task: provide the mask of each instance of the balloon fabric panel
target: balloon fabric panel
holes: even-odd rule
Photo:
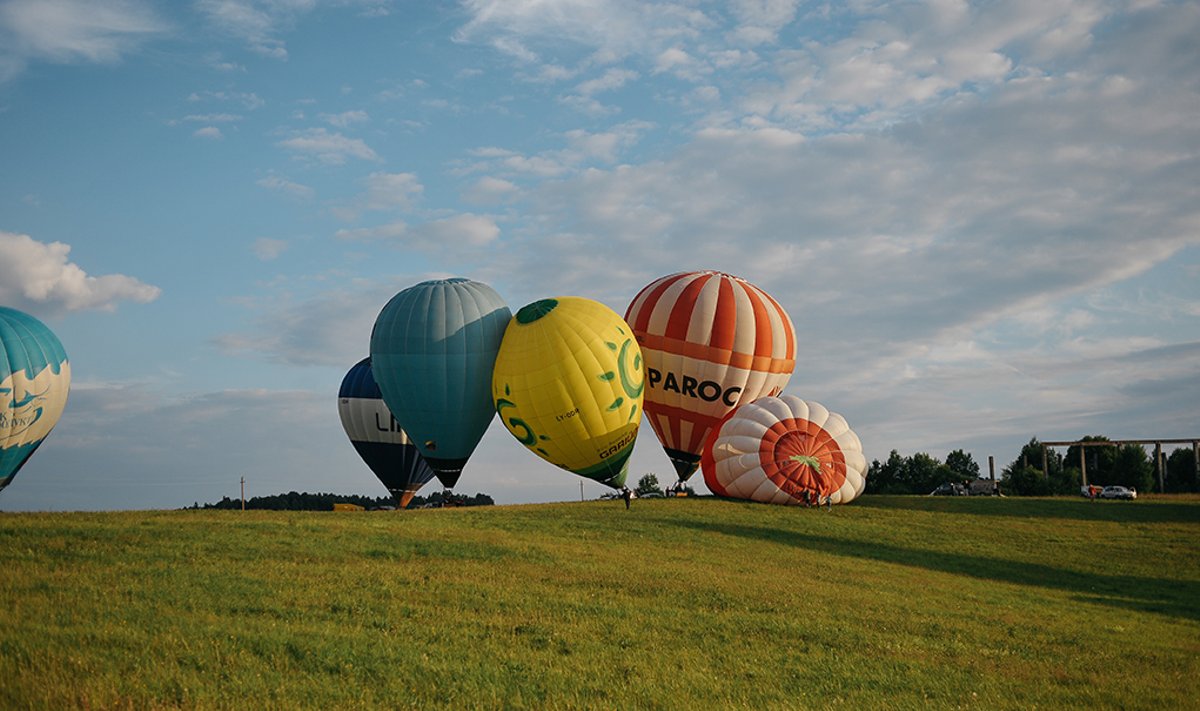
[[[15,309],[0,306],[0,490],[8,485],[52,430],[65,408],[70,384],[70,366],[65,351],[57,337],[39,320]]]
[[[392,415],[383,401],[380,390],[372,374],[371,359],[367,357],[350,369],[344,378],[338,394],[338,411],[343,427],[355,450],[374,474],[396,499],[399,507],[403,508],[420,488],[434,477],[433,471]]]
[[[492,365],[511,312],[496,292],[487,285],[463,278],[423,282],[400,292],[381,311],[372,334],[371,349],[376,378],[388,407],[446,486],[453,486],[494,415],[490,389]]]
[[[787,396],[762,398],[733,410],[713,429],[705,448],[702,465],[706,483],[715,495],[769,503],[806,504],[813,497],[827,498],[833,503],[847,503],[857,497],[865,487],[866,458],[861,451],[861,443],[843,418],[817,403]]]
[[[498,356],[493,382],[493,394],[501,420],[513,436],[535,454],[558,467],[614,487],[622,486],[640,418],[643,388],[640,355],[631,332],[620,316],[600,303],[577,297],[557,297],[528,304],[511,320]]]
[[[772,297],[744,280],[717,272],[690,272],[665,276],[642,289],[625,313],[645,356],[647,372],[646,411],[655,432],[683,481],[694,471],[711,427],[738,404],[783,392],[795,364],[795,334],[789,317]]]

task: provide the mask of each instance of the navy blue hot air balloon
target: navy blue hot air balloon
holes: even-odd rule
[[[353,366],[345,376],[338,393],[338,411],[344,429],[356,451],[396,500],[399,508],[405,508],[418,490],[434,476],[433,471],[387,408],[372,372],[371,360],[368,356]]]
[[[0,307],[0,490],[6,487],[56,424],[65,407],[70,383],[70,366],[61,342],[44,324],[32,316],[8,307]]]
[[[495,414],[491,385],[494,364],[511,312],[497,292],[487,285],[463,277],[422,282],[399,292],[382,308],[373,328],[370,349],[374,375],[390,411],[414,442],[445,487],[452,488]]]

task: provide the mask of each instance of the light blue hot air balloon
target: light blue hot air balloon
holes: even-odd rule
[[[497,292],[485,284],[460,277],[419,283],[396,294],[381,311],[372,330],[370,349],[373,373],[387,406],[446,488],[453,488],[462,470],[496,413],[491,392],[493,367],[511,312]]]
[[[0,490],[5,488],[53,428],[65,408],[70,382],[70,368],[64,348],[56,336],[40,320],[14,309],[0,306]]]

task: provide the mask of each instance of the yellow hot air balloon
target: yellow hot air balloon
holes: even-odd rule
[[[642,414],[644,379],[641,352],[628,324],[615,312],[595,300],[569,296],[537,301],[520,309],[507,326],[494,367],[492,388],[497,411],[507,430],[531,451],[554,465],[618,489],[624,485]]]

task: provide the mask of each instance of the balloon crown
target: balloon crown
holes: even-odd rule
[[[538,320],[552,311],[559,303],[557,299],[550,298],[533,302],[521,308],[516,315],[517,322],[521,324],[528,324]]]

